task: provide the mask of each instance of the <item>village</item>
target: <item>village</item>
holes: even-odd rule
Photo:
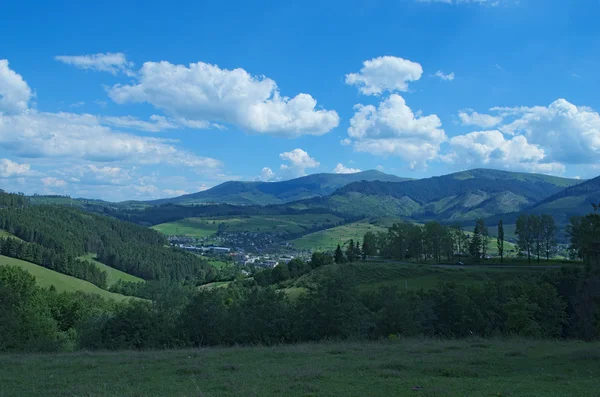
[[[236,265],[241,266],[272,268],[280,264],[286,264],[294,258],[308,259],[312,255],[310,251],[296,249],[289,243],[267,233],[249,232],[221,232],[212,236],[201,238],[186,236],[169,236],[168,240],[171,245],[202,256],[229,261],[233,261]]]

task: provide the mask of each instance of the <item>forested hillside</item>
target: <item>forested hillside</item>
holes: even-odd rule
[[[484,169],[478,169],[469,171],[442,176],[399,183],[372,181],[355,182],[337,190],[327,201],[326,206],[339,211],[346,207],[366,213],[376,211],[382,215],[392,211],[399,215],[409,216],[421,220],[433,219],[446,221],[459,220],[466,220],[519,211],[563,190],[567,187],[581,183],[581,180],[553,177],[542,175],[516,173]]]
[[[68,207],[43,205],[39,206],[11,207],[0,211],[0,228],[28,242],[23,244],[23,249],[12,248],[17,242],[4,242],[2,254],[26,260],[78,277],[91,272],[80,270],[84,267],[92,269],[93,265],[88,262],[74,259],[87,253],[96,253],[99,261],[107,265],[147,280],[154,279],[171,279],[175,280],[192,279],[204,279],[209,267],[200,257],[178,250],[165,247],[167,241],[163,235],[153,230],[134,224]],[[32,254],[25,254],[24,249],[30,250]]]
[[[373,170],[347,174],[332,174],[324,173],[310,175],[285,181],[271,182],[251,182],[229,181],[204,191],[172,198],[151,201],[150,204],[158,205],[167,203],[186,205],[206,203],[223,203],[241,205],[257,205],[278,204],[330,194],[337,189],[349,183],[363,180],[370,181],[376,180],[381,181],[401,182],[408,179]]]

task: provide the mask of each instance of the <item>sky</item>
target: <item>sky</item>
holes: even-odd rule
[[[600,24],[599,0],[382,0],[226,1],[101,1],[24,1],[4,3],[0,15],[0,189],[31,194],[59,194],[116,201],[167,197],[204,190],[228,180],[277,181],[319,172],[347,173],[373,169],[413,179],[483,167],[589,179],[600,174]]]

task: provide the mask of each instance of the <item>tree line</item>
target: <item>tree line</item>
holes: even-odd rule
[[[430,290],[406,291],[391,287],[385,287],[370,293],[361,293],[342,271],[325,273],[300,297],[293,301],[273,286],[260,287],[250,280],[234,282],[228,288],[216,288],[199,291],[176,284],[161,284],[153,291],[151,301],[135,300],[118,303],[105,301],[97,297],[80,293],[58,293],[54,290],[36,287],[34,277],[17,267],[1,266],[0,274],[0,351],[47,351],[89,349],[113,350],[134,349],[177,348],[248,344],[274,344],[341,339],[380,339],[391,335],[457,338],[474,336],[489,337],[518,335],[539,338],[571,338],[594,340],[600,338],[600,324],[597,320],[600,313],[600,275],[576,268],[550,272],[511,281],[470,285],[442,282]]]
[[[106,272],[100,269],[94,264],[87,261],[78,259],[63,253],[59,253],[35,243],[30,243],[13,238],[0,238],[0,253],[5,256],[19,259],[36,264],[43,267],[90,282],[103,289],[107,289],[107,276]]]
[[[475,225],[472,232],[468,232],[459,224],[449,226],[433,221],[420,225],[406,222],[402,223],[396,223],[388,228],[387,232],[367,232],[363,237],[362,249],[359,242],[349,241],[345,253],[338,244],[334,253],[335,263],[351,262],[361,257],[380,256],[384,258],[404,261],[429,262],[436,262],[460,260],[467,258],[477,262],[489,257],[489,249],[493,239],[483,218],[476,220]],[[548,261],[556,253],[558,228],[552,216],[544,214],[540,216],[523,214],[518,218],[515,231],[518,249],[517,256],[527,256],[531,263],[531,258],[537,255],[538,261],[544,256]],[[505,235],[503,222],[501,219],[497,225],[496,244],[498,255],[503,262],[505,255]]]

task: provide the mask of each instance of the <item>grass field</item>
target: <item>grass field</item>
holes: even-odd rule
[[[252,396],[261,397],[279,396],[294,397],[325,396],[364,397],[413,396],[436,397],[447,396],[532,397],[597,396],[600,385],[600,343],[522,340],[486,340],[482,339],[452,340],[403,339],[390,341],[305,344],[273,347],[243,347],[172,351],[56,354],[40,355],[0,355],[0,396],[74,396],[101,397],[105,396],[138,397],[170,396],[191,397]],[[416,386],[422,388],[417,392],[412,390]]]
[[[100,288],[93,284],[83,280],[50,270],[32,263],[0,255],[0,266],[5,265],[17,266],[31,273],[36,279],[37,285],[48,288],[52,285],[60,292],[64,291],[69,292],[81,291],[87,293],[97,294],[107,299],[112,299],[119,301],[132,298],[123,295],[109,292]]]
[[[301,249],[320,251],[333,251],[338,244],[343,245],[351,239],[356,240],[362,240],[366,232],[384,232],[388,230],[378,224],[365,220],[344,225],[308,234],[297,239],[291,241],[294,247]]]
[[[329,214],[304,214],[302,215],[280,215],[236,217],[192,218],[187,218],[173,222],[165,223],[153,226],[153,228],[167,235],[180,235],[199,238],[212,235],[219,231],[219,224],[222,231],[237,232],[252,232],[269,233],[275,235],[283,235],[293,233],[300,233],[305,232],[314,227],[326,225],[334,226],[335,224],[343,221],[342,218]]]
[[[91,253],[79,258],[93,263],[100,269],[107,273],[107,283],[109,287],[116,283],[117,281],[121,280],[127,282],[143,282],[144,280],[140,278],[121,271],[117,269],[108,266],[96,260],[96,255]]]
[[[357,262],[350,264],[332,265],[324,267],[303,276],[293,281],[284,291],[293,297],[300,293],[298,289],[310,286],[319,275],[329,271],[338,272],[343,272],[345,277],[362,292],[374,291],[383,286],[395,286],[402,289],[415,290],[428,289],[432,288],[442,281],[452,281],[462,284],[470,284],[483,283],[495,280],[512,280],[520,276],[525,276],[536,272],[555,271],[555,269],[549,269],[542,267],[513,266],[509,267],[493,266],[495,267],[486,266],[444,267],[433,265],[407,264],[392,262]]]
[[[21,239],[4,230],[0,229],[0,238],[4,238],[9,237],[19,240],[21,240]]]

